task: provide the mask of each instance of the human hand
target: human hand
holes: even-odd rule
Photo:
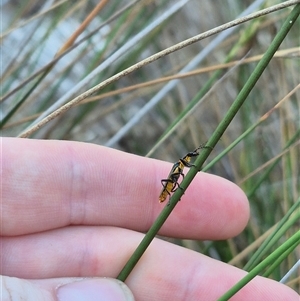
[[[12,138],[2,138],[2,181],[1,252],[3,292],[5,301],[32,300],[66,301],[89,300],[126,300],[118,286],[111,288],[115,293],[119,289],[119,295],[109,298],[103,290],[113,284],[97,277],[116,277],[143,237],[141,233],[147,231],[164,206],[157,201],[161,188],[160,180],[167,175],[172,165],[168,163],[132,155],[104,147],[76,142],[35,140]],[[241,270],[198,253],[155,238],[125,282],[137,300],[210,300],[214,301],[246,274]],[[186,192],[158,234],[166,236],[193,239],[224,239],[237,235],[246,225],[249,215],[249,206],[244,193],[234,184],[217,176],[199,173]],[[299,300],[298,294],[280,283],[261,277],[256,277],[230,300],[261,300],[268,301]]]

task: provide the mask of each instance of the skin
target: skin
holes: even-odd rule
[[[12,138],[2,138],[2,203],[1,252],[3,283],[4,289],[9,290],[30,286],[32,290],[47,292],[49,300],[55,300],[55,290],[57,286],[71,281],[71,277],[116,277],[142,238],[142,232],[147,231],[166,203],[160,205],[158,198],[161,188],[161,179],[168,175],[172,164],[152,159],[148,159],[107,148],[90,144],[62,141],[47,141]],[[245,275],[244,271],[192,251],[156,238],[151,244],[126,281],[137,300],[215,300],[241,278]],[[235,236],[243,230],[249,218],[249,206],[245,195],[236,185],[220,177],[203,173],[199,173],[160,231],[160,235],[190,239],[225,239]],[[274,281],[260,277],[257,277],[230,300],[262,300],[269,301],[282,300],[299,300],[299,295],[289,288]]]

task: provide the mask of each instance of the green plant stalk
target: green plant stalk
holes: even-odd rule
[[[269,277],[272,272],[288,257],[288,255],[292,253],[299,244],[299,242],[297,242],[289,248],[284,252],[277,258],[275,260],[268,268],[263,274],[262,276],[265,277]]]
[[[263,122],[261,121],[256,123],[249,128],[241,135],[234,141],[225,149],[211,161],[202,169],[202,171],[206,171],[208,170],[215,164],[219,161],[231,150],[239,143],[245,138],[258,126]]]
[[[297,4],[285,21],[282,27],[272,42],[270,46],[260,61],[240,92],[223,119],[207,143],[208,148],[204,148],[198,157],[195,162],[195,166],[192,167],[187,174],[181,184],[182,189],[177,189],[170,199],[169,205],[164,207],[162,211],[141,242],[120,273],[116,278],[124,282],[149,245],[178,202],[193,179],[200,170],[203,164],[214,147],[217,143],[244,102],[261,75],[291,28],[296,20],[300,13],[300,4]]]
[[[169,126],[164,132],[150,151],[147,155],[147,157],[151,156],[153,153],[166,138],[176,129],[178,125],[186,116],[201,100],[209,90],[224,71],[222,70],[216,70],[212,75],[206,82],[204,85],[176,118]],[[237,42],[233,47],[226,57],[223,63],[225,64],[231,61],[250,38],[255,34],[256,25],[256,21],[254,26],[249,27],[249,29],[243,32],[241,36]]]
[[[291,226],[299,220],[300,216],[300,211],[296,209],[299,208],[300,204],[300,198],[290,209],[287,213],[278,224],[275,230],[274,231],[262,244],[244,267],[243,269],[247,271],[250,271],[262,258],[269,250],[282,236]],[[296,213],[293,215],[291,214]]]
[[[250,198],[252,197],[256,190],[260,187],[261,183],[263,183],[266,178],[277,164],[278,164],[281,159],[282,158],[278,158],[269,166],[257,181],[256,184],[254,184],[249,192],[247,192],[247,197]],[[287,143],[283,150],[287,149],[289,147],[295,142],[296,142],[298,138],[299,140],[300,130],[299,128],[294,135]]]
[[[251,134],[254,129],[263,123],[266,119],[264,120],[260,120],[253,125],[249,128],[218,155],[211,161],[206,165],[203,167],[202,171],[206,171],[208,170],[215,164],[219,161],[231,150],[239,143],[250,134]],[[247,195],[248,199],[251,196],[264,180],[265,178],[281,159],[282,158],[277,158],[270,166],[263,175],[258,181],[258,182],[255,186],[255,191],[253,188]],[[295,134],[287,143],[283,150],[287,149],[290,146],[299,138],[300,133],[300,129],[298,129],[298,130]]]
[[[293,247],[294,247],[300,243],[300,231],[298,231],[282,245],[276,249],[276,250],[260,263],[250,272],[223,295],[216,301],[226,301],[228,300],[243,287],[251,280],[255,277],[264,269],[269,265],[273,263],[285,252]]]
[[[27,99],[30,95],[41,82],[46,76],[49,73],[50,69],[47,69],[32,86],[26,93],[17,103],[7,114],[0,123],[0,129],[2,129],[5,124],[6,124],[19,108]]]

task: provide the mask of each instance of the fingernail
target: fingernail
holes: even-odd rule
[[[97,301],[101,300],[106,301],[134,301],[134,297],[129,289],[124,283],[120,281],[115,279],[105,278],[99,278],[97,279],[88,279],[67,284],[62,286],[57,289],[57,299],[60,301]]]

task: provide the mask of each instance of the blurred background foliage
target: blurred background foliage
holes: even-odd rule
[[[61,106],[60,100],[70,93],[64,103],[113,75],[151,55],[193,36],[235,19],[252,5],[256,5],[252,12],[282,2],[278,1],[238,1],[234,0],[196,1],[149,0],[131,1],[113,0],[109,1],[65,0],[57,1],[11,0],[2,2],[1,65],[1,102],[2,136],[17,136],[35,121],[42,113],[53,105]],[[286,8],[235,27],[218,41],[214,35],[151,63],[111,84],[53,120],[32,135],[32,138],[73,140],[105,145],[144,156],[153,148],[171,124],[178,118],[178,127],[151,153],[151,157],[172,162],[207,141],[266,50],[292,8]],[[227,151],[219,161],[209,167],[207,171],[224,177],[240,185],[249,197],[251,208],[251,219],[245,231],[236,238],[219,242],[206,242],[179,240],[171,241],[227,262],[232,260],[235,265],[243,267],[261,242],[261,237],[287,214],[288,210],[299,200],[299,110],[299,20],[298,20],[218,145],[211,154],[212,159],[227,148],[238,137],[250,131],[233,149]],[[299,247],[280,266],[273,271],[269,277],[280,280],[299,258]],[[43,76],[40,70],[72,44],[65,44],[80,26],[83,31],[75,36],[75,44]],[[193,72],[172,83],[169,77],[176,80],[180,71],[200,54],[202,58],[190,68]],[[299,219],[279,239],[277,246],[299,228]],[[193,100],[195,104],[187,118],[178,117]],[[102,5],[88,24],[83,24],[87,17],[102,1]],[[288,283],[295,288],[299,288],[299,277]],[[129,44],[137,35],[141,35],[139,39]],[[90,75],[89,80],[83,84],[83,79]],[[234,261],[235,256],[243,254],[240,258]]]

